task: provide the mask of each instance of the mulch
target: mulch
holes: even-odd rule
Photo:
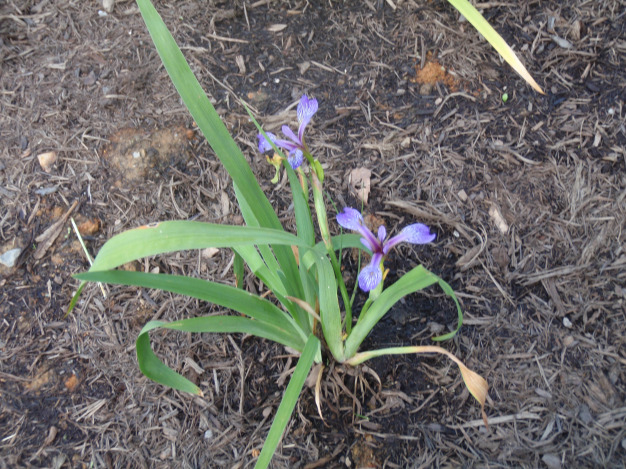
[[[365,212],[385,222],[389,232],[416,221],[427,223],[439,235],[433,246],[398,249],[389,261],[391,279],[421,262],[452,285],[462,302],[466,320],[457,338],[442,344],[489,381],[489,430],[482,424],[479,408],[465,389],[456,367],[444,358],[397,356],[367,363],[381,379],[380,387],[367,371],[328,370],[324,386],[324,423],[318,415],[312,390],[305,389],[273,462],[274,467],[624,467],[626,448],[625,306],[626,300],[626,163],[624,7],[613,1],[531,2],[515,5],[480,3],[484,15],[513,46],[547,95],[536,94],[515,75],[447,2],[259,2],[157,2],[157,6],[207,93],[229,127],[287,228],[294,225],[286,180],[271,185],[273,170],[257,152],[255,131],[238,99],[246,101],[268,131],[295,120],[295,104],[303,92],[316,97],[321,107],[309,129],[308,144],[325,167],[327,189],[339,207],[358,203],[347,179],[353,169],[371,170],[371,190]],[[125,287],[88,285],[74,313],[64,316],[78,282],[70,276],[89,267],[69,222],[74,216],[92,255],[116,232],[167,218],[241,224],[229,179],[185,110],[162,67],[134,2],[119,1],[108,14],[98,3],[62,1],[0,5],[0,223],[0,251],[21,250],[15,266],[0,269],[0,467],[250,467],[261,448],[296,357],[275,344],[247,336],[153,334],[155,353],[201,385],[205,398],[187,396],[152,383],[138,372],[133,343],[143,324],[150,319],[170,320],[220,312],[217,307],[161,292]],[[435,287],[406,298],[368,338],[367,347],[431,343],[430,337],[455,324],[454,306]],[[128,268],[198,276],[222,282],[233,282],[229,250],[181,253],[143,260]],[[37,156],[53,152],[57,159],[44,169]],[[347,257],[345,276],[354,280],[355,262]],[[262,286],[247,276],[246,288],[262,293]],[[338,376],[352,395],[338,392]]]

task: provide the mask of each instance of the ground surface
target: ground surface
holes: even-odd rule
[[[443,358],[398,357],[371,362],[383,385],[358,395],[360,409],[347,397],[326,396],[326,427],[317,416],[311,390],[305,391],[274,463],[278,467],[624,467],[626,448],[625,304],[626,300],[626,92],[626,5],[621,1],[482,3],[483,13],[513,45],[547,94],[539,96],[510,71],[446,2],[273,2],[254,2],[161,2],[157,5],[205,89],[231,129],[285,223],[292,224],[287,188],[269,183],[273,171],[256,152],[255,133],[236,97],[246,99],[268,131],[295,120],[294,104],[304,91],[318,99],[321,107],[310,129],[309,144],[326,167],[328,191],[342,205],[356,203],[346,182],[349,171],[363,167],[372,171],[370,200],[366,209],[393,230],[415,220],[428,223],[439,236],[428,248],[398,250],[388,264],[395,276],[421,262],[455,287],[467,317],[459,336],[444,345],[490,382],[489,431],[481,425],[479,409],[464,389],[456,368]],[[29,0],[0,5],[0,254],[18,248],[17,266],[0,270],[0,467],[252,467],[285,384],[278,378],[296,362],[281,348],[251,337],[155,335],[156,352],[187,375],[195,373],[205,392],[204,400],[173,392],[142,378],[134,360],[134,340],[142,325],[151,318],[172,319],[216,312],[214,307],[156,292],[129,288],[88,286],[74,314],[63,317],[78,283],[70,276],[89,267],[66,216],[70,208],[92,254],[114,233],[146,223],[173,218],[240,223],[229,180],[183,108],[164,71],[133,1],[122,1],[105,17],[96,2]],[[439,291],[410,296],[369,338],[369,346],[428,344],[432,335],[454,323],[455,312]],[[212,253],[188,253],[147,260],[135,268],[182,273],[232,282],[229,250]],[[58,157],[49,167],[37,157],[51,151]]]

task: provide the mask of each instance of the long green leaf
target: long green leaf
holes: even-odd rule
[[[413,293],[429,286],[437,282],[438,277],[420,265],[405,274],[392,285],[384,289],[380,295],[372,304],[366,313],[362,314],[359,318],[357,323],[346,340],[345,345],[345,356],[349,359],[355,355],[360,345],[372,329],[397,301],[409,294]]]
[[[210,145],[232,178],[242,196],[254,209],[261,226],[270,227],[278,229],[281,225],[272,207],[253,174],[248,163],[198,82],[183,55],[159,14],[149,0],[137,0],[140,11],[159,55],[175,87],[189,111]]]
[[[264,445],[254,468],[262,469],[267,468],[274,454],[292,414],[306,379],[311,369],[314,359],[320,348],[320,342],[314,335],[310,335],[300,358],[299,359],[272,424]]]
[[[109,270],[130,261],[162,253],[191,249],[203,249],[209,247],[231,247],[243,245],[265,245],[269,244],[300,245],[305,244],[295,236],[282,230],[241,226],[232,226],[190,221],[168,221],[143,226],[123,232],[113,237],[103,245],[94,261],[90,271]]]
[[[343,362],[344,358],[344,352],[342,336],[342,324],[337,292],[338,288],[333,269],[328,257],[313,251],[314,253],[312,257],[317,270],[317,280],[319,292],[319,304],[321,323],[325,340],[334,358],[339,362]]]
[[[258,226],[278,229],[282,229],[281,223],[255,177],[248,163],[198,82],[177,44],[158,13],[149,0],[137,0],[138,5],[152,39],[164,65],[174,85],[192,116],[217,156],[233,180],[235,191],[240,207],[249,206],[247,225],[257,225],[251,221],[253,216]],[[291,290],[302,297],[302,288],[299,283],[297,266],[291,248],[287,246],[275,246],[274,252]],[[267,248],[263,254],[267,254]]]
[[[181,375],[164,364],[154,353],[151,348],[148,334],[151,330],[159,328],[196,333],[245,333],[268,339],[286,345],[284,341],[290,344],[290,337],[286,336],[284,332],[273,326],[248,318],[236,316],[212,316],[206,317],[191,318],[169,323],[161,321],[151,321],[144,326],[139,335],[136,342],[136,348],[139,367],[143,374],[154,381],[181,391],[202,395],[199,388]]]
[[[541,87],[539,86],[530,74],[512,49],[476,9],[466,0],[448,0],[476,29],[496,50],[513,69],[532,87],[541,94],[545,94]]]
[[[163,290],[209,302],[249,316],[254,319],[274,326],[284,332],[286,337],[292,337],[289,346],[297,350],[302,350],[306,337],[290,317],[269,301],[240,289],[231,286],[191,277],[163,274],[156,274],[111,270],[113,271],[100,271],[78,274],[76,277],[82,280],[102,282],[114,284],[130,285]]]

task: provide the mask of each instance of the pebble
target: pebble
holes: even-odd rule
[[[22,248],[15,248],[6,252],[0,256],[0,263],[9,268],[11,268],[15,266],[16,261],[21,253],[22,252]]]

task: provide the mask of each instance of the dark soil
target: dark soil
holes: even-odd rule
[[[294,226],[287,185],[269,183],[274,171],[256,151],[256,133],[238,99],[247,101],[267,131],[295,121],[295,103],[304,92],[317,98],[321,106],[309,130],[308,144],[325,167],[326,187],[339,206],[359,204],[347,182],[350,171],[363,166],[373,173],[366,212],[385,222],[391,233],[412,222],[425,222],[439,235],[432,245],[397,249],[387,263],[391,280],[420,263],[450,282],[463,304],[465,324],[455,339],[441,344],[489,381],[489,430],[483,426],[478,405],[466,391],[456,366],[442,357],[399,356],[376,359],[353,371],[336,366],[325,371],[322,422],[311,389],[305,389],[273,463],[275,467],[623,467],[626,459],[626,316],[626,122],[625,26],[626,5],[621,1],[481,3],[483,14],[513,46],[547,95],[539,95],[522,82],[446,1],[312,2],[188,1],[156,5],[206,91],[225,120],[286,226]],[[0,253],[20,249],[15,267],[0,266],[0,467],[252,467],[297,358],[275,344],[245,336],[153,334],[153,348],[171,366],[194,378],[206,394],[202,400],[167,389],[143,378],[135,363],[134,340],[149,319],[171,320],[216,312],[218,308],[165,293],[126,287],[89,285],[72,315],[64,316],[78,282],[70,276],[89,267],[69,221],[74,218],[92,255],[116,232],[167,218],[241,224],[228,177],[184,109],[161,64],[134,2],[119,0],[107,15],[97,2],[27,1],[0,4]],[[365,343],[363,349],[432,343],[430,338],[456,325],[455,305],[435,287],[409,297],[383,319]],[[232,283],[231,252],[222,250],[212,254],[180,253],[137,262],[138,270],[180,273]],[[355,279],[354,263],[347,258],[346,278]],[[57,157],[49,166],[38,157],[53,152]],[[247,289],[260,287],[248,277]]]

